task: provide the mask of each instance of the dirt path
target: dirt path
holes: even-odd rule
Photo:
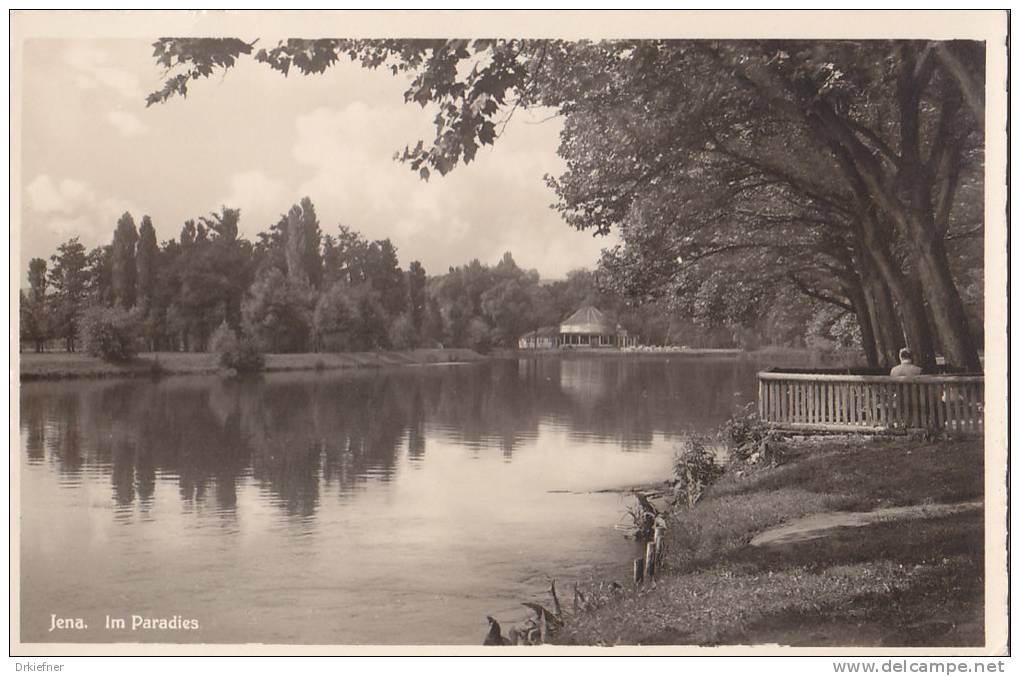
[[[836,529],[861,527],[880,522],[919,519],[944,516],[983,508],[983,501],[970,501],[970,502],[918,505],[880,509],[868,512],[830,512],[820,513],[794,520],[782,526],[765,531],[754,537],[749,543],[753,546],[777,546],[825,537],[832,534]]]

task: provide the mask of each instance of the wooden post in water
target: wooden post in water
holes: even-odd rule
[[[652,584],[654,578],[656,565],[655,567],[656,546],[654,541],[652,541],[647,543],[646,547],[644,576],[646,585]]]
[[[644,575],[644,558],[635,558],[633,564],[633,575],[635,587],[639,587],[642,583]]]

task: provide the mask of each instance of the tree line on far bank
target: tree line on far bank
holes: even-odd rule
[[[48,340],[59,339],[67,351],[77,351],[95,316],[131,332],[136,347],[148,351],[210,351],[225,334],[248,338],[267,352],[308,352],[326,350],[369,350],[384,347],[409,348],[444,340],[438,306],[427,298],[425,269],[413,261],[406,272],[400,268],[395,248],[389,239],[370,241],[344,225],[331,234],[323,234],[312,201],[305,197],[253,242],[239,235],[240,210],[224,207],[218,213],[185,222],[178,236],[158,244],[155,229],[148,215],[137,225],[129,212],[119,218],[110,244],[87,251],[76,236],[61,245],[48,263],[40,257],[29,261],[29,290],[21,299],[22,339],[40,349]]]
[[[145,215],[137,226],[130,212],[119,217],[110,244],[87,250],[76,236],[61,244],[49,260],[34,258],[28,263],[28,289],[21,292],[20,315],[22,348],[41,351],[56,344],[70,353],[83,349],[114,359],[126,359],[138,350],[200,352],[244,349],[258,353],[337,352],[446,346],[485,350],[516,345],[519,336],[538,327],[555,325],[584,304],[596,305],[645,343],[719,347],[754,346],[762,342],[788,344],[853,345],[859,338],[845,319],[810,303],[755,324],[693,322],[675,314],[662,302],[629,303],[624,297],[601,289],[595,272],[578,268],[562,280],[544,283],[536,271],[521,269],[508,251],[495,266],[475,260],[431,277],[418,260],[402,268],[390,239],[370,241],[344,224],[324,234],[311,199],[305,197],[252,242],[239,235],[240,210],[225,207],[213,214],[185,222],[178,236],[159,243],[153,221]]]

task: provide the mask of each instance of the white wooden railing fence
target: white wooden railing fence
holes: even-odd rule
[[[974,434],[982,434],[984,429],[984,378],[979,375],[942,375],[907,377],[835,375],[803,373],[781,373],[765,371],[759,373],[759,416],[768,424],[778,429],[812,431],[855,432],[906,432],[912,430],[924,430]]]

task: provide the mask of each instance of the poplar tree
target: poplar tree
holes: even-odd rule
[[[113,240],[112,251],[112,280],[115,304],[125,309],[131,309],[135,305],[137,293],[136,245],[138,241],[138,233],[131,213],[125,212],[118,221]]]
[[[147,214],[142,219],[139,229],[139,237],[136,254],[137,284],[137,298],[138,304],[147,314],[151,307],[156,288],[157,270],[157,264],[159,251],[155,231],[150,218]]]

